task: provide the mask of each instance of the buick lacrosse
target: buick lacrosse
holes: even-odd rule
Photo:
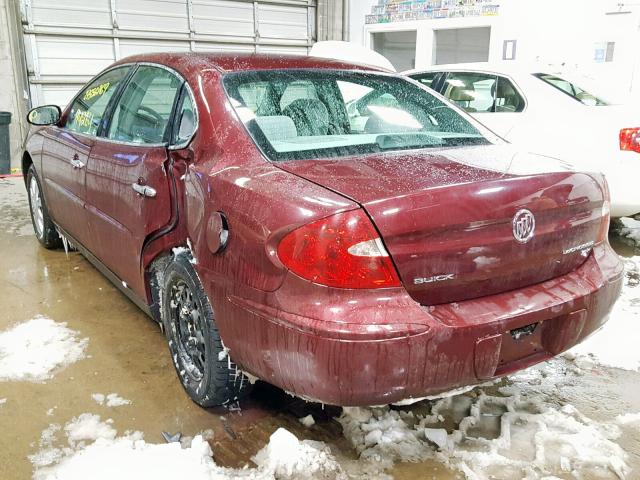
[[[608,243],[609,205],[607,186],[601,174],[571,171],[545,157],[519,153],[457,107],[415,81],[371,67],[305,57],[183,53],[142,55],[123,59],[96,76],[62,112],[57,106],[41,106],[28,113],[33,126],[22,160],[36,237],[45,248],[75,247],[164,329],[177,374],[192,400],[203,406],[222,405],[243,395],[256,377],[301,397],[336,405],[377,405],[419,398],[502,376],[558,355],[602,327],[621,289],[622,264]]]

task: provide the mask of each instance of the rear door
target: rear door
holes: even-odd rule
[[[491,73],[473,72],[449,72],[440,86],[441,93],[451,101],[472,115],[500,136],[506,137],[515,125],[522,119],[526,104],[524,97],[511,79]]]
[[[87,214],[92,227],[91,250],[125,285],[140,296],[144,296],[144,281],[141,270],[140,256],[146,237],[169,223],[171,215],[171,196],[167,148],[175,105],[184,82],[178,74],[164,67],[145,64],[138,66],[113,108],[113,112],[103,138],[96,139],[87,171]]]
[[[86,245],[89,240],[89,232],[85,210],[85,177],[89,156],[109,102],[129,72],[129,67],[121,67],[109,71],[99,76],[77,95],[73,102],[62,127],[50,127],[46,129],[43,150],[43,173],[45,194],[49,209],[56,223],[81,243]]]

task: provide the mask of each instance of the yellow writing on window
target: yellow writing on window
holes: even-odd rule
[[[109,88],[111,84],[109,83],[111,82],[107,82],[90,89],[86,91],[84,95],[83,100],[87,101],[97,96],[103,95]]]
[[[77,126],[88,128],[92,126],[93,115],[91,112],[83,110],[78,110],[75,114],[74,118],[74,122]]]

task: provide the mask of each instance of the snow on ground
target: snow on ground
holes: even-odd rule
[[[620,415],[616,417],[616,421],[617,423],[622,425],[637,424],[640,426],[640,412],[638,413],[629,413]]]
[[[618,231],[618,233],[620,236],[631,240],[640,246],[640,221],[632,218],[621,218],[620,221],[622,225],[621,226]]]
[[[605,365],[630,370],[640,370],[640,350],[638,346],[638,338],[640,338],[640,255],[625,260],[626,275],[622,293],[611,314],[610,319],[603,328],[581,344],[575,347],[566,354],[570,358],[574,358],[579,366],[582,362],[596,362]]]
[[[552,397],[568,372],[562,371],[559,360],[540,369],[535,368],[513,377],[510,385],[488,393],[491,387],[480,387],[469,393],[424,404],[426,411],[409,411],[393,409],[389,407],[369,408],[345,408],[339,420],[346,436],[360,455],[360,460],[369,463],[368,471],[382,473],[397,462],[437,461],[462,474],[469,480],[483,480],[491,478],[527,480],[550,478],[601,478],[622,479],[629,478],[630,470],[627,464],[627,454],[615,441],[621,432],[615,424],[599,424],[584,416],[571,405],[558,406]]]
[[[16,380],[38,382],[52,378],[55,370],[69,365],[83,358],[89,340],[79,338],[78,333],[68,328],[65,323],[59,323],[47,317],[38,316],[33,319],[26,321],[0,333],[0,381]]]
[[[104,405],[108,407],[116,407],[126,405],[133,403],[130,400],[122,398],[116,393],[111,393],[106,395],[99,393],[95,393],[90,396],[100,405]]]
[[[110,420],[102,421],[98,415],[84,413],[63,426],[53,424],[42,433],[39,451],[30,457],[35,469],[33,479],[38,480],[114,480],[138,480],[142,478],[152,478],[156,480],[174,480],[178,478],[187,478],[191,480],[270,479],[330,480],[346,478],[340,466],[324,443],[307,440],[300,441],[291,433],[284,429],[278,429],[271,437],[269,442],[253,459],[258,468],[232,469],[220,467],[214,463],[209,445],[199,434],[185,448],[179,443],[155,444],[145,442],[141,432],[127,432],[118,438]],[[60,432],[65,433],[69,446],[55,447]]]

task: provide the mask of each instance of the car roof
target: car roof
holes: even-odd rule
[[[213,52],[209,53],[189,52],[169,52],[167,53],[154,53],[134,55],[119,60],[116,64],[137,63],[147,62],[161,64],[172,68],[180,72],[194,68],[214,68],[221,72],[229,72],[253,70],[294,69],[318,69],[351,70],[376,72],[395,73],[379,67],[325,58],[297,55],[226,52]]]
[[[451,64],[435,65],[424,68],[408,70],[401,73],[404,75],[409,75],[430,72],[453,71],[465,71],[499,73],[510,75],[541,73],[557,73],[553,69],[542,65],[515,63],[502,63],[479,62],[475,63],[467,63]]]

